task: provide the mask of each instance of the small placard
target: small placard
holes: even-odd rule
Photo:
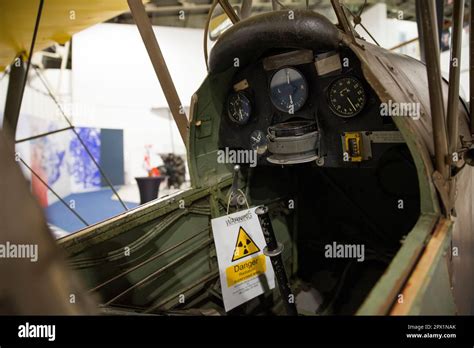
[[[316,57],[315,64],[316,70],[318,75],[321,76],[326,75],[332,73],[341,71],[342,67],[341,64],[340,55],[336,52],[331,52],[329,53],[321,54]]]
[[[212,228],[218,260],[220,279],[225,310],[228,311],[275,287],[274,272],[269,258],[263,254],[263,249],[266,245],[255,207],[211,220]]]

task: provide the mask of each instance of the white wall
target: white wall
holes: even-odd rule
[[[99,24],[75,35],[73,39],[73,103],[79,109],[86,110],[86,113],[76,113],[73,118],[77,126],[124,129],[125,173],[127,182],[134,183],[134,177],[144,175],[143,160],[146,144],[153,144],[153,151],[162,153],[174,151],[180,154],[185,154],[185,148],[173,121],[173,145],[171,140],[169,119],[160,115],[151,109],[167,107],[167,103],[156,76],[136,26],[120,24]],[[196,29],[161,27],[153,27],[182,104],[188,108],[191,96],[198,88],[206,76],[206,71],[202,48],[203,31]]]
[[[418,37],[418,34],[416,22],[387,18],[387,6],[383,3],[379,3],[364,11],[362,18],[362,23],[374,37],[381,46],[385,48],[391,48],[402,42]],[[469,95],[469,30],[465,27],[462,38],[461,71],[460,95],[467,100]],[[420,59],[419,44],[417,41],[394,51]],[[450,54],[449,50],[441,53],[441,67],[443,75],[448,78],[449,74]],[[356,31],[369,42],[374,43],[370,36],[358,25]]]
[[[361,17],[362,23],[365,27],[380,45],[382,47],[389,49],[401,43],[417,37],[418,35],[416,22],[396,19],[392,18],[387,18],[387,5],[384,3],[377,3],[364,11]],[[419,59],[419,52],[418,43],[415,42],[395,51],[397,52],[412,56]],[[370,43],[375,43],[359,24],[356,28],[357,32]]]
[[[467,102],[469,99],[469,31],[467,27],[463,31],[462,40],[461,59],[460,66],[461,70],[460,77],[460,94]],[[441,67],[443,75],[447,78],[449,77],[450,61],[450,51],[446,51],[441,53]]]
[[[4,73],[6,72],[4,71],[0,73],[0,123],[0,128],[1,128],[3,124],[4,110],[9,79],[9,75]]]

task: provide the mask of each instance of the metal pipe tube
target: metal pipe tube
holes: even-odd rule
[[[470,54],[470,66],[469,70],[470,74],[469,78],[470,84],[470,126],[471,134],[474,138],[474,67],[474,52],[473,54],[474,48],[474,10],[473,1],[471,0],[470,7],[470,42],[469,46]]]
[[[432,122],[434,146],[435,158],[435,168],[442,176],[446,181],[449,176],[449,169],[446,159],[448,152],[448,147],[445,114],[445,109],[443,100],[441,72],[440,65],[440,54],[437,23],[436,16],[435,0],[427,0],[425,6],[421,6],[420,12],[421,16],[423,36],[422,36],[424,43],[426,59],[428,84],[430,99],[430,106]]]
[[[150,313],[170,302],[174,299],[175,300],[177,299],[179,294],[184,294],[196,287],[209,281],[219,277],[219,271],[217,270],[201,278],[182,289],[179,290],[174,294],[164,300],[161,301],[153,304],[142,313]]]
[[[294,316],[298,315],[294,299],[286,273],[281,255],[283,249],[283,245],[278,243],[274,232],[268,212],[268,208],[265,206],[260,206],[255,211],[258,217],[264,236],[267,246],[264,250],[264,254],[270,257],[270,258],[278,284],[281,297],[286,311],[288,315]]]
[[[214,241],[211,239],[200,244],[194,249],[181,256],[159,269],[153,272],[134,284],[118,294],[104,304],[106,306],[107,306],[128,293],[133,290],[140,287],[151,280],[155,279],[161,275],[167,270],[184,261],[195,254],[195,253],[209,245]]]
[[[147,13],[141,0],[128,0],[128,4],[135,22],[137,26],[160,84],[183,141],[187,148],[187,142],[189,123],[185,112],[184,107],[181,103],[174,84],[168,69],[157,40]]]
[[[38,9],[31,43],[26,66],[24,66],[22,56],[17,57],[21,63],[20,67],[16,67],[16,61],[13,62],[11,66],[11,71],[7,95],[5,105],[3,126],[10,138],[9,140],[14,141],[21,109],[21,107],[31,64],[32,57],[34,53],[37,35],[38,33],[44,5],[44,0],[40,0]]]
[[[459,117],[458,113],[459,97],[460,74],[461,66],[461,46],[463,25],[464,13],[464,0],[454,0],[454,5],[452,19],[452,29],[451,52],[449,79],[448,106],[447,107],[447,118],[449,137],[449,155],[452,155],[457,149],[459,129]]]
[[[207,227],[206,229],[202,230],[188,238],[187,238],[176,244],[168,248],[149,258],[130,268],[122,272],[103,282],[93,288],[88,291],[93,292],[114,281],[115,280],[120,278],[149,263],[154,260],[155,260],[172,251],[194,238],[209,230]]]
[[[240,21],[240,19],[233,9],[232,5],[229,4],[228,0],[218,0],[219,3],[222,8],[229,18],[231,20],[232,24],[234,24]]]

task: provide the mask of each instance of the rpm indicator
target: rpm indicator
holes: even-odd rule
[[[343,77],[334,81],[330,86],[328,95],[329,105],[332,111],[338,116],[346,118],[354,117],[362,111],[366,102],[366,96],[364,88],[361,82],[357,79],[353,77]]]
[[[242,92],[237,92],[231,94],[228,99],[227,104],[227,110],[229,118],[234,122],[240,125],[245,125],[249,121],[252,109],[251,103],[249,98]]]
[[[292,114],[296,112],[302,108],[306,101],[308,96],[308,92],[307,83],[303,75],[297,70],[293,68],[284,68],[277,71],[273,76],[270,83],[270,95],[272,103],[278,110]]]

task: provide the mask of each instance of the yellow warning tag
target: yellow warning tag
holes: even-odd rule
[[[232,262],[240,259],[247,256],[251,255],[260,251],[259,247],[255,243],[241,226],[238,233],[237,240],[232,259]]]
[[[230,287],[238,283],[249,279],[259,275],[265,273],[266,269],[266,262],[265,255],[261,254],[261,255],[247,260],[229,267],[226,270],[227,285]]]

